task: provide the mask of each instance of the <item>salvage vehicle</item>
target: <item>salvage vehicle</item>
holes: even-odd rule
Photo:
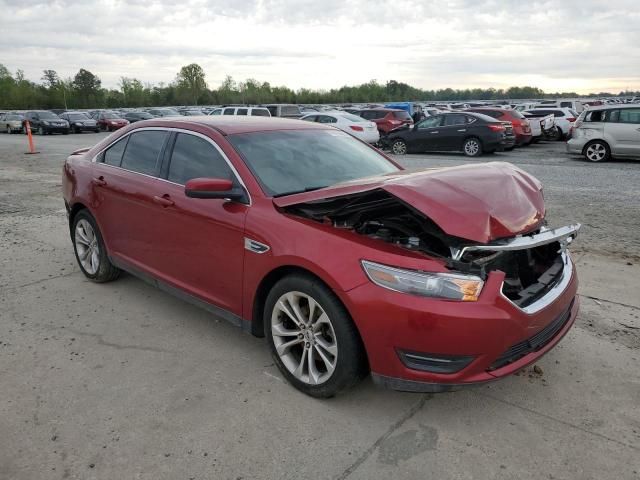
[[[390,149],[394,154],[401,155],[408,153],[430,152],[437,151],[462,151],[466,156],[477,157],[484,153],[491,154],[498,150],[512,149],[515,143],[512,124],[508,122],[502,122],[480,113],[465,112],[445,113],[429,117],[413,126],[404,126],[393,130],[386,136],[381,139],[382,146]]]
[[[374,108],[361,110],[357,114],[366,120],[370,120],[376,124],[381,136],[388,134],[391,131],[399,127],[413,125],[413,120],[409,113],[404,110],[384,108]]]
[[[548,139],[559,141],[569,137],[574,123],[579,115],[574,111],[567,108],[552,108],[539,106],[525,112],[543,117],[550,115],[554,116],[555,125],[552,131],[548,135]]]
[[[553,348],[570,329],[578,313],[577,276],[567,248],[576,236],[580,225],[549,229],[545,224],[545,208],[541,182],[513,165],[501,162],[417,171],[405,170],[374,148],[337,129],[317,123],[256,117],[221,116],[147,120],[124,127],[92,147],[72,152],[63,166],[63,193],[74,252],[83,275],[93,282],[111,282],[124,270],[205,309],[260,337],[265,336],[275,363],[288,383],[314,397],[332,397],[370,373],[376,383],[399,390],[437,392],[497,379],[521,370]]]
[[[92,131],[98,133],[100,129],[96,121],[83,112],[67,112],[60,114],[60,118],[61,118],[69,122],[71,129],[74,133],[80,133],[84,131]]]
[[[0,114],[0,124],[1,130],[9,134],[15,133],[22,132],[23,126],[24,117],[19,114],[11,112]]]
[[[69,123],[50,111],[41,110],[37,111],[29,111],[24,114],[23,130],[26,134],[26,122],[28,121],[32,131],[42,135],[57,133],[61,133],[65,135],[69,134],[70,128]]]
[[[613,105],[609,106],[593,107],[584,111],[577,120],[571,138],[567,143],[567,151],[572,154],[578,154],[583,156],[588,160],[595,162],[607,161],[612,158],[640,158],[640,107],[633,105]]]
[[[489,116],[502,122],[509,122],[512,124],[515,137],[515,146],[524,146],[530,144],[532,140],[532,133],[530,124],[524,115],[517,111],[510,109],[493,108],[485,107],[479,108],[471,108],[466,111],[480,113]]]

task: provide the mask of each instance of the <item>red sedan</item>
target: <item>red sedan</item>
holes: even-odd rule
[[[506,162],[408,172],[372,147],[330,126],[293,120],[255,117],[191,117],[137,122],[113,134],[94,147],[74,152],[64,164],[63,191],[75,253],[83,275],[96,282],[114,281],[123,269],[202,307],[267,340],[277,366],[290,384],[313,397],[330,397],[371,373],[377,383],[399,390],[435,392],[502,377],[523,368],[554,347],[569,330],[578,312],[576,273],[566,248],[576,235],[580,225],[549,229],[543,226],[545,210],[540,182]]]
[[[123,127],[129,124],[129,121],[120,117],[116,114],[112,112],[99,112],[96,117],[96,121],[99,128],[103,130],[110,131],[114,131]]]

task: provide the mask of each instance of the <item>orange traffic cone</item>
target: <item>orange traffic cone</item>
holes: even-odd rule
[[[25,121],[25,126],[28,138],[29,146],[29,152],[25,152],[25,154],[37,154],[41,152],[35,150],[32,134],[29,121],[27,121],[29,120]]]

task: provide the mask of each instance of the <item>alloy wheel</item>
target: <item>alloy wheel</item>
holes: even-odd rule
[[[298,380],[310,385],[318,385],[327,381],[333,373],[336,367],[338,356],[338,347],[335,333],[331,320],[320,304],[307,294],[295,290],[284,294],[278,299],[273,308],[271,320],[271,334],[277,354],[288,371]]]
[[[607,150],[604,144],[598,143],[590,144],[586,150],[585,154],[588,159],[592,161],[601,161],[605,158],[607,154]]]
[[[100,253],[97,236],[91,224],[86,219],[82,219],[77,222],[74,237],[77,255],[80,262],[84,270],[90,275],[96,275],[100,266]]]
[[[464,147],[464,153],[469,156],[475,156],[479,153],[480,147],[478,141],[474,139],[470,139],[465,142]]]
[[[407,153],[407,146],[405,142],[401,140],[400,140],[393,142],[392,149],[393,153],[399,155],[403,155]]]

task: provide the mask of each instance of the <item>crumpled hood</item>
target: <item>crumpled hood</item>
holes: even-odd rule
[[[431,169],[416,172],[402,171],[388,175],[361,179],[310,192],[275,198],[273,203],[278,207],[286,207],[375,190],[383,189],[431,219],[447,234],[476,242],[487,243],[493,240],[530,232],[540,226],[545,214],[541,183],[532,176],[511,164],[502,162],[482,163],[455,167]]]

